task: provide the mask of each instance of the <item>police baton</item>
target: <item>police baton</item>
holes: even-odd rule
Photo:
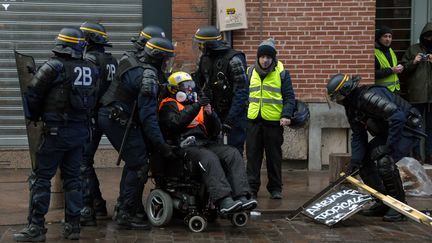
[[[137,105],[137,101],[135,101],[133,105],[131,113],[126,125],[126,127],[122,140],[120,148],[118,152],[118,157],[116,163],[117,166],[120,165],[122,153],[124,149],[124,147],[127,141],[132,125],[133,120]]]

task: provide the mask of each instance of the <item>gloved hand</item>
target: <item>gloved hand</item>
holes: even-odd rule
[[[162,157],[168,160],[173,160],[177,159],[175,152],[176,147],[174,146],[172,146],[166,143],[163,143],[159,145],[159,152],[160,152]]]
[[[386,145],[380,145],[372,149],[370,156],[373,161],[374,159],[374,161],[379,159],[386,155],[390,155],[391,153],[392,152],[390,147]]]
[[[200,95],[198,98],[198,102],[200,106],[208,106],[206,105],[210,104],[211,100],[204,94]]]
[[[352,176],[354,176],[358,174],[361,168],[361,167],[360,163],[354,162],[356,161],[351,161],[349,164],[348,168],[347,173],[348,174]]]
[[[229,134],[231,132],[232,128],[232,126],[226,123],[223,123],[222,126],[222,132],[225,134]]]

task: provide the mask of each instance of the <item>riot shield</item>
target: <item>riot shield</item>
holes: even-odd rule
[[[24,55],[14,50],[15,57],[18,76],[19,81],[22,100],[25,121],[27,133],[28,140],[29,150],[32,166],[33,171],[36,167],[36,152],[39,146],[41,139],[43,125],[41,121],[36,122],[28,120],[25,114],[28,112],[27,103],[25,100],[25,95],[27,91],[28,86],[33,77],[36,68],[34,60],[32,56]]]

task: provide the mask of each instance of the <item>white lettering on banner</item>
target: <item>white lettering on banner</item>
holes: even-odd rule
[[[348,208],[350,210],[357,207],[359,203],[366,201],[367,201],[371,198],[368,196],[363,195],[358,197],[345,201],[347,202],[342,202],[337,204],[331,208],[321,213],[317,216],[316,215],[315,219],[320,220],[318,219],[324,220],[327,218],[336,214],[340,211]]]
[[[306,210],[309,214],[313,215],[317,212],[321,210],[323,208],[333,203],[339,198],[346,195],[359,196],[360,196],[364,195],[355,190],[351,189],[346,189],[330,196],[315,204]]]

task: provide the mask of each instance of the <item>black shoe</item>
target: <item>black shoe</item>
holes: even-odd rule
[[[103,199],[95,199],[93,202],[94,209],[96,218],[103,217],[107,217],[108,213],[107,214],[106,201]]]
[[[30,224],[20,231],[20,232],[13,235],[14,240],[18,242],[45,242],[46,240],[46,235],[47,229],[43,227],[34,224]]]
[[[238,200],[233,201],[232,197],[225,197],[224,200],[223,198],[219,204],[219,211],[223,214],[234,212],[241,208],[242,206],[242,202]]]
[[[242,196],[238,199],[242,202],[242,209],[245,210],[252,210],[256,208],[258,204],[257,205],[257,200],[253,199],[254,198],[248,199],[245,197],[247,196]]]
[[[279,191],[273,191],[269,194],[271,194],[270,197],[272,199],[282,199],[283,197],[281,192]]]
[[[388,222],[396,222],[405,221],[406,219],[406,217],[402,214],[392,208],[391,207],[383,217],[383,221]]]
[[[80,226],[78,222],[65,222],[62,234],[65,239],[74,240],[79,240],[80,238]]]
[[[80,212],[80,225],[83,226],[95,226],[97,225],[95,212],[92,207],[86,206],[82,208],[82,209]]]
[[[381,202],[377,202],[370,207],[370,208],[363,210],[360,211],[359,214],[370,217],[381,217],[385,215],[389,209],[389,207]]]
[[[147,220],[145,221],[136,217],[133,217],[129,215],[129,214],[122,210],[119,210],[115,218],[115,220],[118,225],[127,229],[140,229],[147,230],[151,229],[151,227]]]

